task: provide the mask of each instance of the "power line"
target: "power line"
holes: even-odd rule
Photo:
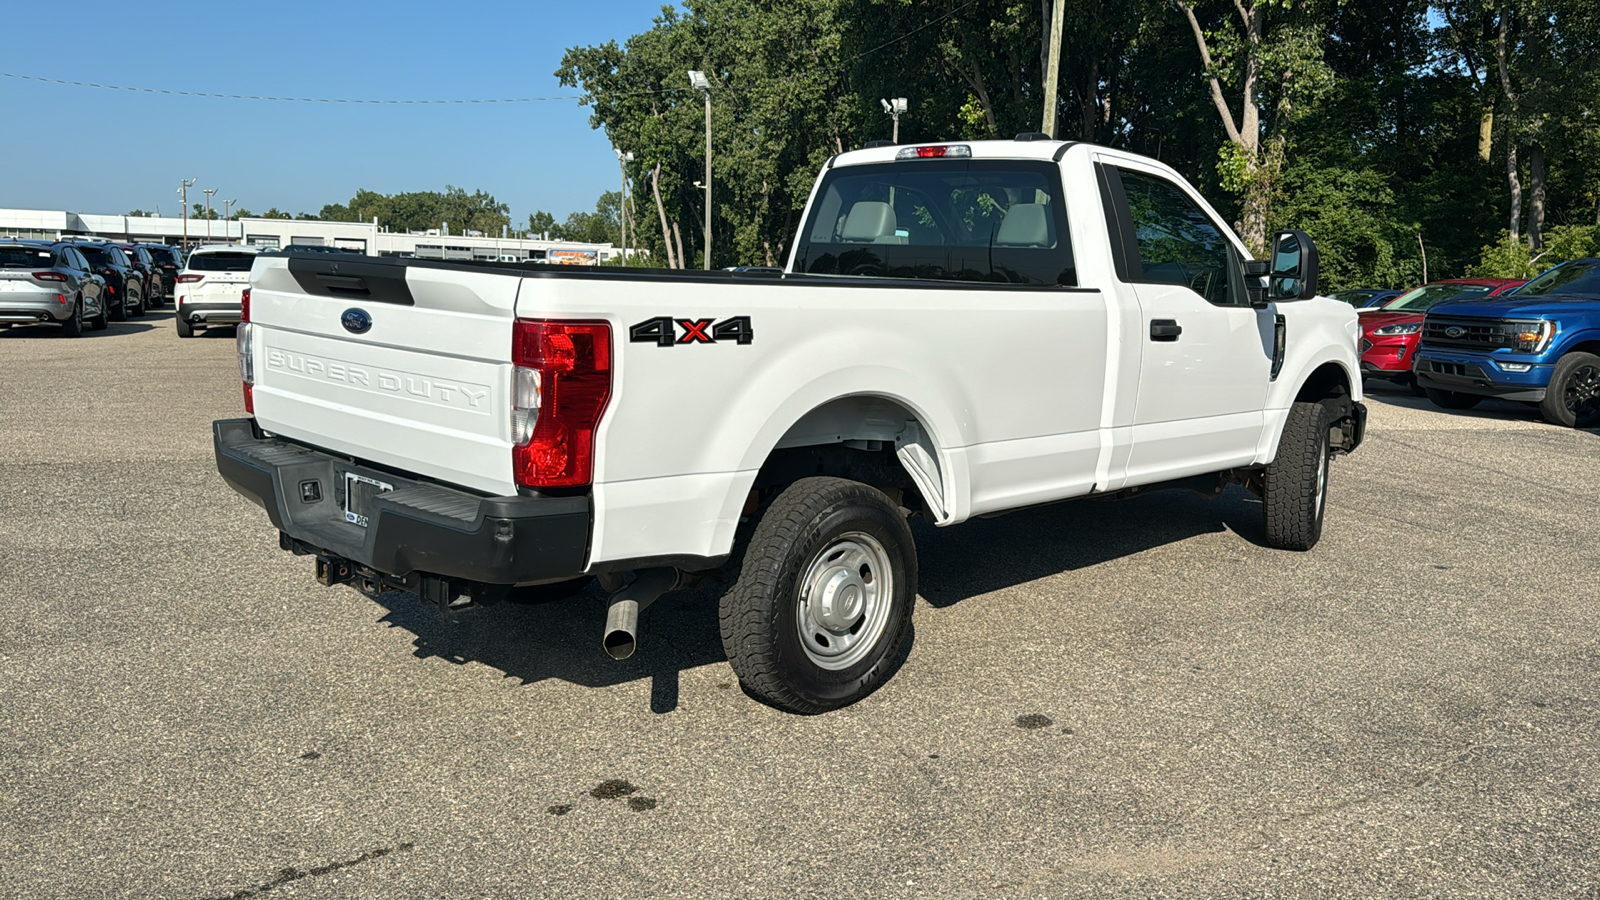
[[[590,94],[508,98],[418,99],[328,98],[237,94],[116,85],[42,77],[17,73],[0,72],[0,77],[41,83],[97,89],[174,96],[253,101],[373,105],[424,105],[509,104],[543,102],[591,102],[599,96],[613,97],[672,94],[683,92],[684,88],[671,88]],[[769,83],[791,82],[838,70],[945,21],[981,0],[967,0],[949,11],[909,31],[844,60],[834,66],[823,67],[773,80]],[[752,85],[732,89],[747,91],[759,89],[765,85]]]
[[[446,104],[501,104],[555,101],[579,101],[585,98],[581,95],[571,95],[513,98],[431,99],[319,98],[234,94],[114,85],[49,78],[15,73],[0,72],[0,77],[4,77],[42,83],[110,90],[178,96],[221,99],[311,103],[417,105]],[[624,92],[624,95],[676,93],[686,89],[667,89]]]

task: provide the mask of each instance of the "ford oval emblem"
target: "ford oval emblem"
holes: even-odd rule
[[[1466,329],[1460,326],[1450,326],[1445,329],[1445,336],[1451,338],[1459,338],[1466,334]]]
[[[358,308],[352,308],[345,311],[341,316],[341,323],[345,330],[354,334],[365,334],[372,326],[372,317],[365,311]]]

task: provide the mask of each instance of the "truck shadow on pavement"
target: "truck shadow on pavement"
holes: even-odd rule
[[[502,603],[488,608],[449,613],[424,605],[411,593],[387,592],[375,601],[389,611],[380,621],[414,634],[414,655],[420,659],[436,658],[457,664],[480,663],[527,684],[553,678],[589,687],[607,687],[644,679],[651,680],[650,709],[657,713],[673,712],[680,706],[680,672],[726,661],[719,634],[717,586],[667,595],[641,614],[639,651],[625,662],[608,659],[600,645],[607,607],[605,593],[593,583],[582,594],[564,601],[533,605]],[[1090,567],[1202,535],[1230,531],[1256,545],[1263,540],[1260,504],[1242,489],[1230,488],[1220,499],[1210,501],[1185,492],[1165,492],[1120,502],[1081,501],[1022,510],[1002,517],[976,520],[946,530],[915,522],[919,559],[919,594],[938,610],[971,598],[1054,575]],[[734,686],[732,672],[715,683],[719,690]]]

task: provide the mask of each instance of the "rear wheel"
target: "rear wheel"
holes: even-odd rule
[[[884,493],[863,483],[817,476],[791,484],[764,512],[748,544],[738,581],[720,600],[721,639],[732,667],[746,690],[777,707],[799,713],[818,713],[848,705],[872,692],[891,675],[910,638],[917,570],[914,539],[902,513]]]
[[[145,306],[142,289],[137,292],[130,291],[129,296],[133,298],[133,305],[129,313],[134,317],[142,317],[145,312]]]
[[[194,334],[194,328],[192,324],[180,314],[174,319],[177,334],[179,338],[191,338]]]
[[[1329,441],[1330,419],[1326,406],[1316,402],[1297,402],[1291,406],[1274,461],[1266,467],[1263,479],[1263,511],[1267,544],[1276,548],[1302,551],[1311,549],[1320,539],[1325,509],[1330,453]]]
[[[71,317],[61,323],[64,335],[71,338],[81,337],[84,330],[84,323],[82,299],[81,296],[74,299]]]
[[[1569,427],[1588,428],[1600,425],[1600,356],[1584,352],[1571,352],[1561,357],[1556,364],[1544,399],[1539,405],[1542,416],[1550,423]]]
[[[120,321],[126,320],[128,311],[125,294],[111,294],[111,286],[107,286],[106,292],[102,294],[102,302],[109,312],[110,316],[113,320]]]
[[[1474,408],[1484,399],[1481,395],[1437,389],[1430,387],[1423,388],[1428,399],[1435,405],[1443,409],[1456,410],[1465,410]]]

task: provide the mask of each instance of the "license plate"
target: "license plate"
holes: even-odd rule
[[[368,526],[371,501],[375,496],[394,490],[392,485],[356,473],[346,472],[344,476],[345,484],[343,514],[347,522],[364,528]]]

